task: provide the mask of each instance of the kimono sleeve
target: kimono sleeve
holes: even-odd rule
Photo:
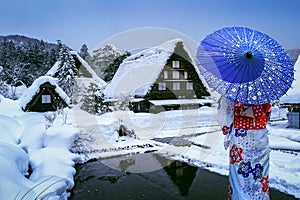
[[[234,102],[229,100],[225,98],[221,98],[221,99],[219,102],[217,116],[217,120],[222,129],[224,135],[226,135],[228,130],[233,127],[232,126],[234,117]]]

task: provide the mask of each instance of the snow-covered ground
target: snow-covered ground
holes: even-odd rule
[[[80,138],[77,151],[81,151],[86,157],[85,159],[98,158],[102,158],[124,154],[141,153],[148,151],[158,150],[157,152],[170,158],[183,161],[193,165],[199,166],[224,175],[228,175],[229,160],[228,159],[228,153],[223,146],[223,136],[216,121],[219,116],[215,108],[204,107],[193,110],[182,110],[164,112],[156,114],[127,112],[123,111],[109,113],[96,117],[82,112],[74,110],[75,116],[79,116],[82,118],[77,120],[78,127],[83,127],[80,131]],[[268,125],[271,151],[270,158],[270,186],[300,199],[300,129],[287,129],[286,110],[273,107],[272,120]],[[118,137],[117,131],[121,123],[134,130],[136,137]],[[86,127],[80,126],[80,121],[88,123]],[[144,169],[134,169],[139,173]],[[146,171],[150,171],[149,166]],[[154,166],[153,170],[158,169]]]
[[[142,153],[149,151],[155,151],[170,158],[184,161],[193,165],[200,166],[221,174],[228,175],[228,153],[223,147],[223,136],[216,121],[218,114],[214,107],[204,107],[193,110],[182,110],[164,112],[156,114],[142,113],[135,113],[128,111],[122,111],[107,113],[100,116],[91,115],[81,110],[76,106],[71,109],[67,109],[62,113],[56,116],[52,113],[24,113],[19,107],[19,102],[10,100],[0,97],[0,161],[1,165],[0,174],[0,199],[46,199],[68,199],[68,190],[72,188],[74,184],[73,177],[75,173],[74,162],[84,162],[94,158],[102,158],[127,154]],[[270,144],[272,149],[270,163],[270,186],[300,198],[300,130],[286,128],[287,124],[285,111],[273,108],[272,121],[268,127],[270,131]],[[118,137],[118,132],[120,125],[126,126],[134,135]],[[56,119],[50,124],[51,119]]]
[[[40,199],[50,200],[61,199],[67,199],[69,195],[69,191],[74,185],[73,177],[76,172],[74,168],[75,162],[80,162],[81,159],[79,155],[70,152],[71,147],[78,136],[77,131],[72,125],[63,124],[62,114],[57,116],[56,126],[49,126],[49,119],[54,119],[54,113],[25,113],[20,109],[19,102],[6,99],[0,95],[0,176],[0,199],[21,199],[25,200]]]

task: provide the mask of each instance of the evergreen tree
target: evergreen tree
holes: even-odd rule
[[[129,57],[131,54],[130,52],[126,51],[125,53],[114,60],[113,63],[110,64],[104,71],[103,76],[103,80],[107,82],[111,81],[113,77],[117,71],[119,67],[125,58]]]
[[[86,44],[83,44],[80,50],[79,54],[83,59],[87,59],[85,58],[90,57],[90,55],[88,51],[88,48]]]
[[[102,77],[104,70],[117,58],[122,55],[122,52],[114,46],[112,45],[107,45],[104,47],[93,50],[92,55],[91,62],[93,63],[92,68],[93,66],[94,70],[98,75],[98,76]]]
[[[98,92],[97,90],[95,101],[97,113],[102,114],[106,112],[107,110],[107,106],[104,102],[105,98],[105,96],[102,90],[98,89]]]
[[[77,72],[77,70],[73,56],[72,56],[68,47],[64,45],[62,45],[62,46],[59,53],[59,60],[58,58],[59,63],[58,67],[57,72],[58,83],[60,87],[64,90],[69,97],[72,97],[73,87],[75,83],[75,79]]]
[[[104,97],[103,93],[99,90],[99,88],[96,84],[92,83],[91,82],[87,89],[86,87],[86,92],[83,96],[83,102],[81,106],[81,109],[86,111],[90,113],[91,114],[104,113],[106,109],[105,109],[106,107],[104,103]]]
[[[0,95],[3,95],[4,97],[8,97],[8,91],[9,89],[5,81],[3,80],[4,76],[3,77],[4,73],[3,68],[4,67],[0,66]]]

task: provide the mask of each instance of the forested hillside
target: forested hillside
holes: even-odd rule
[[[2,67],[1,80],[9,84],[13,84],[20,81],[24,83],[28,86],[38,77],[45,74],[52,66],[56,61],[58,57],[58,52],[59,48],[57,44],[49,43],[44,41],[31,38],[25,36],[13,35],[8,36],[0,36],[0,66]]]

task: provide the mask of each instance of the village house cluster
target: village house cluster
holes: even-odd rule
[[[196,109],[202,106],[211,106],[214,102],[211,97],[211,93],[207,85],[203,80],[193,58],[184,43],[182,39],[175,39],[165,42],[157,46],[139,52],[127,58],[122,62],[112,80],[109,84],[105,83],[94,71],[90,65],[76,52],[71,52],[78,70],[76,79],[77,85],[87,86],[92,82],[104,88],[105,102],[108,106],[114,106],[120,99],[128,98],[131,110],[135,112],[146,112],[157,113],[163,111],[182,109]],[[54,111],[61,108],[70,106],[70,98],[66,94],[56,83],[54,78],[57,71],[58,62],[42,77],[38,78],[27,90],[21,98],[21,108],[25,111],[43,112],[50,111]],[[282,106],[288,108],[290,112],[288,113],[289,127],[294,128],[299,128],[300,122],[299,111],[299,100],[293,101],[288,101],[282,100]],[[84,90],[78,90],[72,99],[73,103],[79,102],[84,94]]]

